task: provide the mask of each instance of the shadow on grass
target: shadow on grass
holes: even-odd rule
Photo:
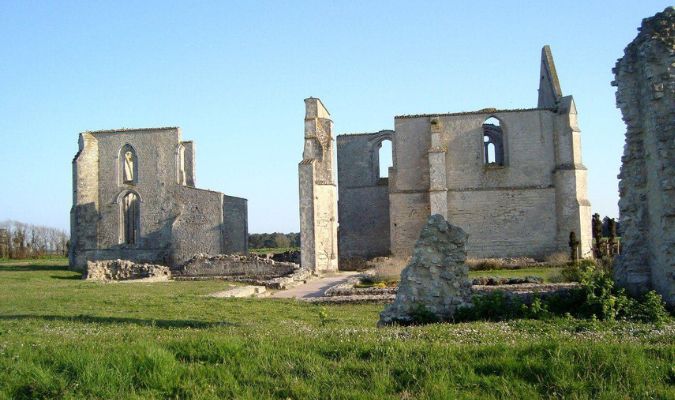
[[[68,316],[19,314],[17,315],[0,315],[0,320],[15,320],[38,319],[49,321],[56,321],[103,324],[129,324],[152,327],[165,328],[198,328],[202,329],[209,328],[229,326],[237,326],[238,324],[231,323],[226,321],[212,322],[189,320],[172,320],[150,319],[115,317],[103,317],[87,315]]]
[[[18,272],[41,271],[69,271],[68,266],[66,265],[51,265],[29,264],[16,264],[4,265],[0,264],[0,272]]]
[[[83,280],[81,272],[76,274],[67,276],[52,275],[49,277],[53,279],[64,280]]]

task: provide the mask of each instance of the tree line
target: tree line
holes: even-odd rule
[[[0,221],[0,258],[10,258],[14,259],[35,258],[50,255],[66,256],[68,252],[69,240],[69,234],[64,230],[45,226],[29,224],[11,220]]]
[[[609,237],[610,235],[610,218],[606,215],[602,220],[602,236],[605,237]],[[622,231],[620,222],[615,220],[616,230],[619,236],[621,235]]]
[[[300,247],[300,233],[287,233],[287,234],[275,232],[273,233],[263,233],[249,234],[249,248],[255,249],[264,248],[279,248]]]

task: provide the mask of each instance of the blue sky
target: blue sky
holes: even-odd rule
[[[8,218],[67,229],[72,198],[71,160],[77,150],[77,138],[80,131],[129,127],[181,126],[184,139],[196,141],[197,186],[248,198],[250,232],[298,231],[297,163],[302,159],[304,97],[320,97],[333,116],[335,133],[364,132],[393,128],[393,115],[468,111],[486,108],[524,108],[536,106],[541,46],[550,44],[564,95],[574,95],[579,113],[584,162],[589,170],[589,196],[594,212],[617,217],[617,181],[625,129],[615,105],[611,68],[637,33],[641,20],[669,6],[668,1],[531,1],[412,2],[384,1],[155,2],[97,1],[4,1],[0,1],[0,156],[3,167],[0,203],[0,220]]]

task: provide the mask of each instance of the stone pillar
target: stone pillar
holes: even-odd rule
[[[438,116],[430,119],[431,141],[431,146],[428,153],[430,185],[429,191],[430,211],[431,215],[439,214],[445,218],[447,218],[448,207],[447,200],[446,156],[447,148],[442,142],[441,133],[442,127]]]
[[[675,114],[675,29],[675,8],[669,6],[664,11],[644,20],[637,36],[624,50],[624,56],[618,60],[614,69],[617,105],[621,110],[627,129],[619,183],[619,201],[622,251],[614,266],[615,281],[635,295],[651,289],[658,291],[670,306],[675,306]]]
[[[305,103],[306,112],[305,119],[305,138],[303,158],[299,165],[299,192],[301,243],[301,265],[310,269],[316,274],[338,270],[337,225],[337,193],[333,170],[333,147],[332,124],[329,114],[319,98],[306,98]]]
[[[560,99],[560,104],[555,117],[555,136],[554,141],[556,149],[556,165],[553,175],[556,197],[556,213],[558,236],[558,241],[563,249],[568,239],[569,232],[576,232],[579,243],[580,256],[583,258],[592,256],[592,231],[591,223],[592,219],[591,206],[587,196],[587,170],[582,161],[581,154],[581,136],[577,121],[577,112],[572,96],[566,96]]]
[[[591,212],[590,205],[587,195],[587,168],[582,164],[581,151],[581,136],[577,121],[577,110],[572,96],[563,96],[550,47],[544,45],[541,56],[538,107],[543,108],[548,108],[555,112],[554,120],[555,166],[553,177],[556,199],[557,241],[560,250],[565,250],[569,233],[574,231],[577,235],[581,257],[590,257],[592,252]]]

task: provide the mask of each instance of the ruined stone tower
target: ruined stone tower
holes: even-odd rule
[[[305,138],[303,158],[299,165],[300,226],[301,234],[301,265],[311,269],[316,273],[335,271],[338,267],[337,226],[337,193],[333,168],[333,147],[332,124],[329,114],[319,98],[305,98]]]
[[[639,294],[651,289],[657,290],[672,307],[675,303],[675,79],[675,9],[670,7],[650,18],[644,19],[638,35],[626,48],[623,57],[617,61],[614,71],[616,78],[612,85],[617,86],[616,100],[627,128],[619,185],[620,198],[619,204],[622,232],[622,253],[614,266],[615,280],[634,294]]]

